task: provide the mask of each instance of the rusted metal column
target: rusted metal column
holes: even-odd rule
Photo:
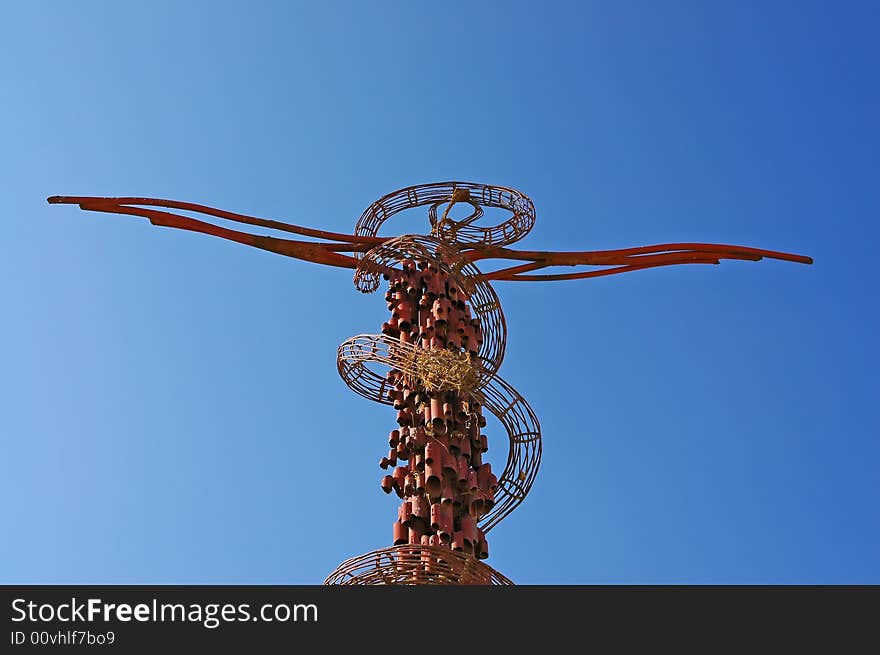
[[[488,546],[484,533],[477,525],[479,518],[493,507],[498,481],[489,464],[482,461],[488,447],[487,438],[480,430],[487,425],[482,406],[472,389],[432,389],[423,376],[391,368],[386,377],[386,395],[397,411],[397,426],[389,435],[387,456],[381,457],[380,468],[392,471],[383,478],[381,487],[387,493],[395,492],[402,500],[392,531],[392,541],[395,546],[406,544],[443,547],[480,559],[488,557]],[[480,322],[473,317],[465,294],[435,261],[406,259],[390,279],[385,299],[392,316],[382,327],[383,334],[396,341],[439,354],[444,350],[453,357],[431,357],[439,366],[446,362],[466,362],[476,356],[482,342]]]

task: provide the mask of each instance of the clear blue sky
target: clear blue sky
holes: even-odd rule
[[[397,504],[379,490],[379,467],[395,412],[352,394],[335,373],[335,348],[349,335],[377,331],[386,314],[381,295],[361,296],[346,270],[325,268],[200,235],[152,227],[145,220],[92,214],[44,202],[48,195],[130,195],[176,198],[347,233],[372,199],[409,184],[458,179],[513,186],[534,198],[539,219],[524,249],[598,249],[677,241],[734,243],[812,255],[814,267],[771,261],[671,268],[578,282],[496,285],[509,322],[508,354],[500,373],[530,401],[544,426],[544,462],[531,496],[490,536],[491,564],[518,583],[880,583],[877,250],[880,182],[878,5],[873,2],[184,3],[32,2],[7,5],[0,29],[2,188],[0,439],[2,445],[0,583],[319,583],[343,559],[389,544]],[[496,426],[487,459],[502,466],[507,450]]]

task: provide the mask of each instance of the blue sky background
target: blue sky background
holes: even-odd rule
[[[169,197],[348,233],[371,200],[408,184],[458,179],[513,186],[534,198],[539,220],[523,249],[598,249],[677,241],[735,243],[812,255],[814,267],[771,261],[671,268],[578,282],[497,285],[509,323],[508,354],[500,373],[532,403],[544,429],[544,462],[531,496],[490,535],[491,564],[519,583],[880,583],[877,249],[880,194],[878,3],[749,2],[501,3],[33,2],[9,4],[0,23],[0,182],[4,203],[0,264],[2,371],[0,378],[0,523],[0,583],[319,583],[340,561],[390,543],[396,503],[379,490],[379,467],[395,412],[351,393],[335,373],[336,346],[350,335],[377,331],[386,314],[381,295],[361,296],[346,270],[324,268],[208,237],[152,227],[145,220],[93,214],[44,202],[49,194]],[[501,467],[507,451],[496,425],[487,459]],[[413,231],[398,220],[387,233]]]

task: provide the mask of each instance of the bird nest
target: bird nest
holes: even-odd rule
[[[400,369],[413,371],[420,385],[429,392],[456,391],[460,393],[471,392],[479,386],[479,375],[468,352],[457,352],[447,349],[409,349],[403,352],[392,352],[392,356],[398,357],[401,361]]]

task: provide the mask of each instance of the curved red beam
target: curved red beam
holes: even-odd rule
[[[47,201],[53,204],[74,204],[85,210],[144,217],[154,225],[203,233],[299,259],[332,266],[355,269],[359,261],[356,257],[340,253],[363,253],[391,238],[352,235],[320,230],[231,212],[193,203],[160,199],[129,197],[110,198],[100,197],[52,196]],[[584,279],[670,265],[689,264],[718,264],[723,259],[758,261],[764,257],[804,264],[813,264],[812,258],[801,255],[735,245],[694,243],[671,243],[612,250],[563,252],[545,251],[523,251],[479,244],[461,246],[463,257],[472,262],[491,259],[521,261],[525,263],[485,273],[486,279],[513,281],[552,281]],[[192,212],[227,220],[291,233],[326,241],[303,241],[253,234],[222,227],[209,222],[150,207]],[[530,274],[540,269],[561,266],[592,266],[605,267],[598,270],[553,274]]]

